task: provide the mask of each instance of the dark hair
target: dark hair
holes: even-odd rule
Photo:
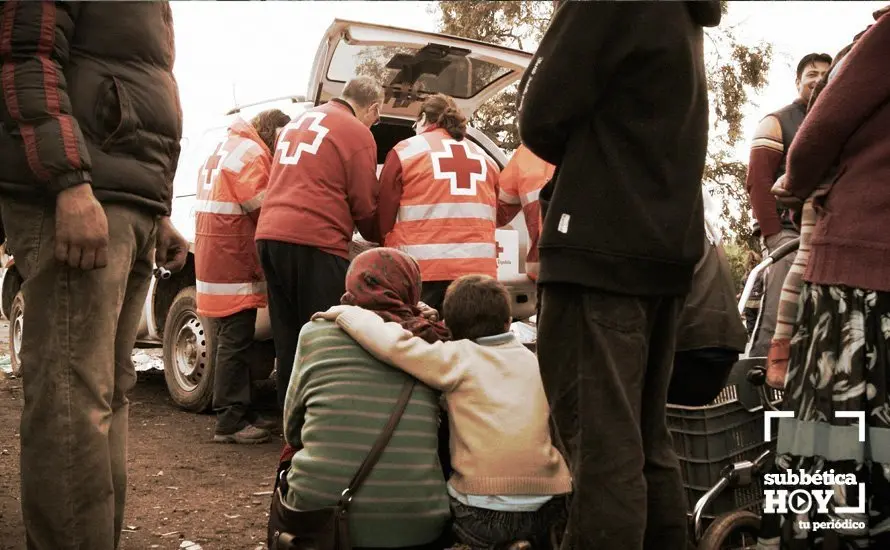
[[[283,112],[277,109],[270,109],[257,114],[250,122],[270,151],[274,152],[275,146],[276,130],[288,124],[292,120],[289,116]]]
[[[804,71],[808,65],[813,63],[822,62],[830,65],[832,62],[832,58],[830,55],[823,53],[810,53],[803,57],[798,64],[796,72],[797,80],[801,79]]]
[[[385,99],[384,91],[381,85],[374,79],[368,76],[357,76],[349,81],[345,86],[342,93],[343,99],[349,100],[360,108],[366,108],[375,103],[383,103]]]
[[[510,295],[504,286],[495,279],[489,276],[476,274],[463,276],[453,281],[446,290],[443,306],[443,318],[454,339],[475,339],[504,333],[507,325],[511,320]]]
[[[435,124],[444,129],[455,139],[459,141],[463,139],[466,135],[466,127],[467,119],[460,111],[452,98],[443,94],[435,94],[424,101],[421,107],[419,116],[425,114],[427,122]]]
[[[846,46],[834,56],[826,73],[815,86],[809,100],[807,107],[807,114],[811,111],[817,99],[821,94],[828,82],[830,76],[835,67],[842,61],[851,50],[855,43],[855,39],[854,42]]]

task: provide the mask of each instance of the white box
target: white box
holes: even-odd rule
[[[505,278],[519,275],[519,240],[518,231],[514,230],[496,229],[496,238],[498,249],[498,278]]]

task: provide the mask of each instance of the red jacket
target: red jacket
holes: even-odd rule
[[[195,260],[198,313],[208,317],[223,317],[248,309],[266,307],[266,290],[254,243],[254,233],[270,171],[271,153],[252,126],[240,118],[230,126],[227,138],[218,145],[199,171],[197,186]]]
[[[497,261],[495,226],[497,198],[498,167],[480,147],[468,139],[456,141],[444,130],[436,128],[398,143],[388,155],[381,174],[380,233],[385,235],[385,246],[399,248],[419,261],[423,281],[451,281],[463,275],[479,273],[497,277]]]
[[[541,210],[539,196],[542,188],[553,176],[555,167],[535,155],[522,144],[515,152],[501,174],[499,182],[500,188],[498,211],[498,228],[512,221],[522,208],[529,237],[526,265],[526,271],[529,277],[536,281],[539,263],[538,243],[541,232]]]
[[[377,148],[371,131],[356,118],[351,107],[341,100],[336,99],[306,112],[287,125],[281,133],[272,165],[270,180],[256,234],[256,240],[272,240],[314,247],[328,253],[348,259],[348,247],[355,226],[368,241],[379,242],[373,223],[377,205]]]

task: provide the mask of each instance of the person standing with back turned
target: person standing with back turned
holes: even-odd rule
[[[218,418],[213,440],[222,443],[262,443],[270,438],[270,429],[277,427],[277,421],[261,418],[251,401],[251,386],[249,352],[254,339],[258,308],[267,307],[265,284],[254,244],[256,227],[269,177],[272,155],[277,137],[290,118],[278,109],[271,109],[258,114],[249,123],[238,116],[230,125],[224,138],[218,143],[198,173],[195,243],[194,248],[198,314],[214,320],[215,348],[213,406]]]
[[[501,227],[509,223],[522,211],[528,234],[528,247],[526,261],[526,273],[530,279],[537,281],[539,262],[538,242],[540,238],[542,214],[540,198],[541,191],[554,176],[555,166],[547,163],[536,156],[523,145],[519,145],[502,172],[499,179],[498,215],[497,226]]]
[[[541,310],[537,345],[542,376],[558,434],[564,445],[575,487],[563,549],[685,550],[687,534],[684,490],[665,415],[680,310],[691,285],[695,265],[703,253],[704,226],[701,184],[708,138],[708,99],[703,53],[703,27],[720,23],[720,3],[714,2],[562,2],[520,85],[519,127],[523,143],[542,160],[559,167],[540,242]]]
[[[175,272],[183,268],[189,247],[170,222],[172,184],[180,151],[182,116],[174,73],[174,43],[171,7],[167,2],[3,2],[0,21],[0,60],[3,78],[0,99],[0,185],[2,217],[23,281],[25,307],[21,359],[25,403],[21,423],[22,509],[28,550],[112,550],[119,545],[127,488],[128,393],[137,381],[131,357],[154,263]]]
[[[313,314],[338,304],[345,288],[345,279],[349,261],[348,247],[356,227],[366,240],[378,243],[374,223],[377,205],[377,146],[369,128],[379,121],[384,95],[382,87],[370,77],[357,77],[346,84],[340,97],[307,111],[286,126],[280,136],[273,161],[269,184],[256,231],[257,248],[267,284],[270,318],[277,358],[277,389],[279,405],[282,409],[292,371],[300,330]]]
[[[496,228],[498,167],[486,152],[466,137],[466,118],[458,109],[453,99],[442,94],[435,94],[422,103],[414,128],[418,135],[400,142],[389,152],[380,175],[380,193],[378,213],[378,234],[384,238],[385,246],[399,249],[415,258],[420,265],[423,284],[422,302],[434,309],[441,310],[447,285],[461,276],[471,274],[497,275]]]

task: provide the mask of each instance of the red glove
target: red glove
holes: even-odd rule
[[[771,340],[767,358],[767,363],[766,382],[770,387],[781,390],[784,389],[790,355],[790,339]]]

